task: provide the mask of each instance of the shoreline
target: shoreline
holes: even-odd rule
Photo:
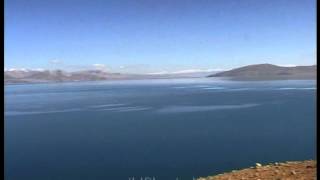
[[[316,160],[307,160],[303,161],[289,161],[282,163],[277,163],[279,162],[263,165],[256,163],[255,167],[251,167],[239,170],[233,170],[233,171],[215,175],[206,177],[201,177],[196,180],[230,180],[234,179],[245,180],[254,179],[258,180],[258,179],[262,180],[267,179],[273,180],[292,179],[304,179],[309,180],[318,178],[316,172],[317,170],[317,164]]]

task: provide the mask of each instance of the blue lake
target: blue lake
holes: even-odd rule
[[[111,81],[72,83],[19,85],[5,85],[5,179],[10,180],[19,180],[23,179],[42,180],[127,180],[131,177],[153,177],[157,180],[191,180],[195,177],[206,176],[251,166],[258,162],[263,164],[272,162],[313,159],[316,157],[316,81],[275,81],[245,82],[195,78],[195,79]]]

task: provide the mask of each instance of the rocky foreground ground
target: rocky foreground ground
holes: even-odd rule
[[[275,163],[266,165],[262,165],[256,162],[256,166],[241,170],[237,171],[234,171],[204,178],[198,178],[198,180],[246,180],[250,179],[259,180],[317,180],[316,171],[316,161],[312,160],[308,160],[306,161],[294,161],[282,163]]]

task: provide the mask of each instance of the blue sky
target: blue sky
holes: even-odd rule
[[[270,63],[282,65],[294,64],[301,65],[316,64],[316,0],[5,0],[5,68],[60,68],[70,70],[85,68],[106,68],[112,71],[129,72],[144,72],[173,71],[187,69],[227,69],[244,65],[262,63]]]

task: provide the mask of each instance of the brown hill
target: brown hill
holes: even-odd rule
[[[251,65],[238,68],[227,71],[222,72],[215,74],[207,76],[210,77],[221,77],[230,79],[235,80],[265,80],[288,79],[316,79],[316,73],[317,69],[316,65],[310,66],[306,66],[286,67],[278,66],[270,64],[259,64],[255,65]]]
[[[316,161],[312,160],[307,161],[295,161],[283,163],[276,163],[263,166],[257,162],[256,167],[253,167],[237,171],[233,171],[228,173],[221,174],[204,178],[199,178],[196,180],[260,180],[294,180],[298,179],[309,180],[316,180],[317,178],[316,172],[317,168]]]

